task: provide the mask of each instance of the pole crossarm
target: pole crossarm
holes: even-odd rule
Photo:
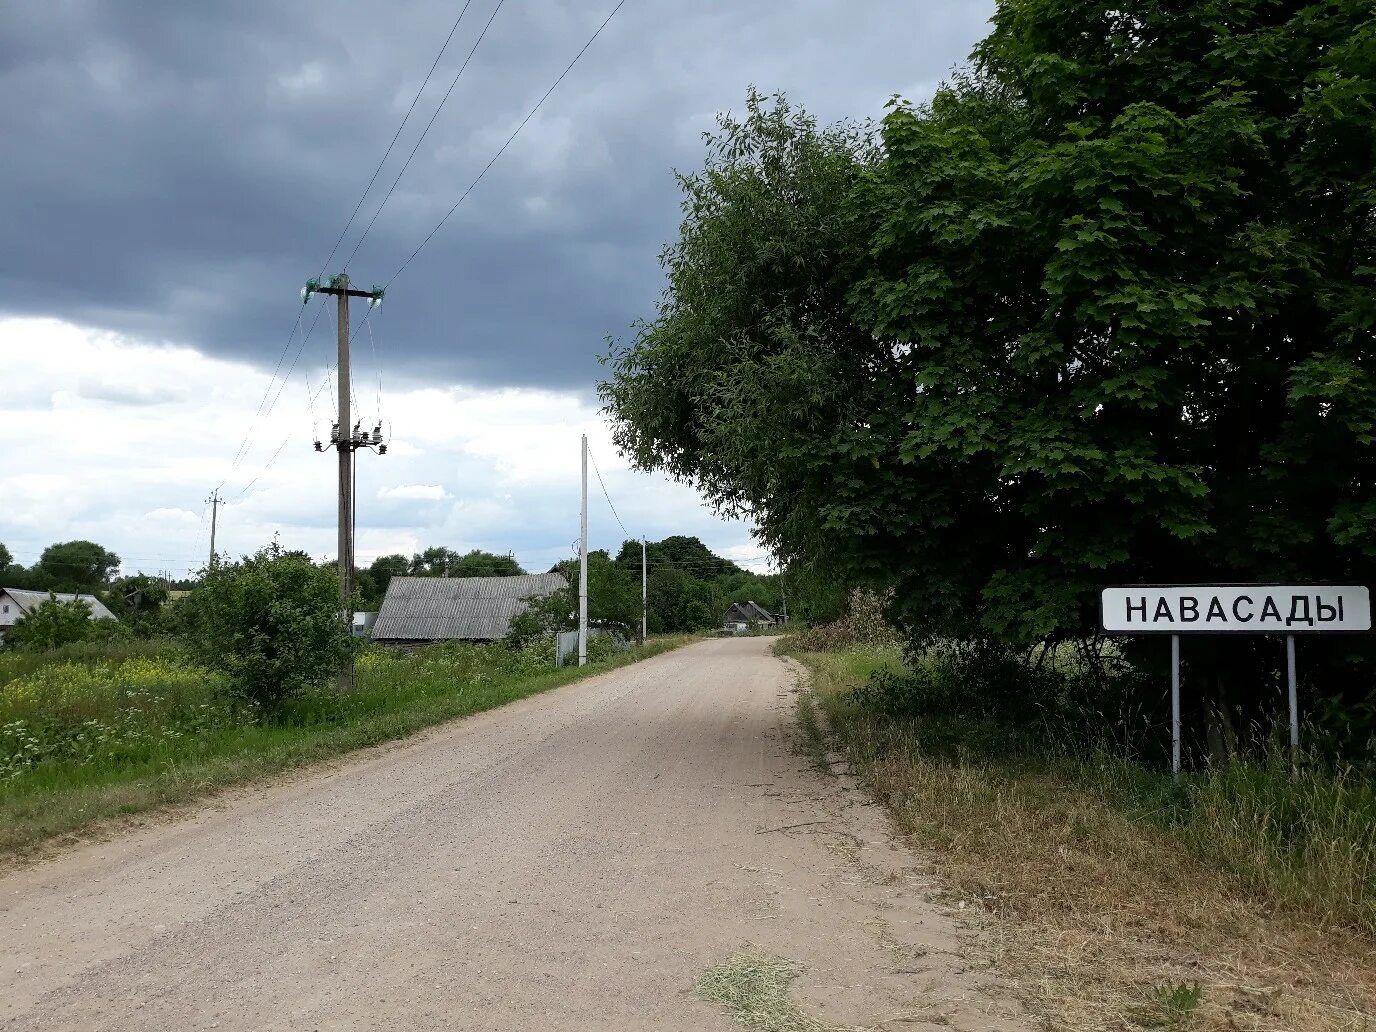
[[[315,279],[308,280],[302,291],[303,303],[307,303],[313,295],[318,294],[337,296],[364,298],[375,304],[380,303],[385,295],[385,288],[376,285],[369,290],[359,290],[349,286],[347,276],[340,274],[323,282]]]

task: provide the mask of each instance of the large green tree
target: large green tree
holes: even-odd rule
[[[702,173],[686,177],[683,234],[664,256],[670,286],[659,313],[614,360],[603,390],[623,447],[641,464],[694,480],[726,511],[751,514],[775,551],[851,583],[897,581],[896,608],[914,633],[962,634],[1022,643],[1092,631],[1096,584],[1115,581],[1320,578],[1364,582],[1376,575],[1376,370],[1376,23],[1369,2],[1141,1],[1110,8],[1083,0],[1004,0],[971,68],[923,107],[897,103],[884,121],[878,148],[856,127],[821,128],[783,103],[752,98],[744,121],[725,120]]]
[[[119,556],[92,541],[74,540],[50,545],[42,553],[34,571],[46,579],[46,585],[58,590],[70,591],[81,590],[94,591],[107,585],[111,576],[120,564]]]

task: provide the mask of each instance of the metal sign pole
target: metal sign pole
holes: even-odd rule
[[[1180,694],[1180,635],[1171,635],[1172,691],[1172,768],[1174,776],[1178,779],[1181,772],[1181,717]]]
[[[1298,761],[1299,733],[1299,727],[1297,693],[1296,650],[1294,635],[1286,635],[1288,695],[1290,726],[1290,740],[1292,765]]]

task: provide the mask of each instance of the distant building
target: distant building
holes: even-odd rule
[[[723,622],[723,629],[738,633],[762,627],[782,626],[783,618],[771,613],[752,601],[733,603],[727,610]]]
[[[526,611],[531,599],[546,596],[567,588],[569,584],[560,573],[548,573],[503,577],[440,578],[436,577],[392,577],[372,630],[372,639],[381,643],[412,644],[452,640],[495,641],[506,637],[515,618]]]
[[[52,593],[45,591],[8,588],[0,588],[0,637],[22,618],[52,599],[65,602],[80,600],[91,608],[91,619],[116,619],[103,603],[93,595],[84,593]]]

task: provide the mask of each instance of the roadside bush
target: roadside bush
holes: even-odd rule
[[[182,638],[194,659],[226,676],[232,693],[264,713],[273,713],[296,692],[325,684],[353,654],[356,644],[340,615],[339,582],[333,570],[317,567],[305,554],[285,551],[276,543],[239,562],[212,566],[179,609]]]
[[[909,645],[904,651],[903,669],[881,668],[854,693],[857,704],[891,718],[948,717],[999,723],[1054,748],[1083,752],[1105,750],[1119,756],[1158,762],[1166,759],[1159,732],[1164,715],[1143,707],[1142,700],[1149,697],[1144,677],[1104,643],[1065,643],[1059,647],[1042,646],[1028,654],[992,640]]]
[[[812,628],[797,635],[790,646],[800,651],[838,651],[861,646],[880,647],[897,644],[900,637],[885,619],[885,609],[891,598],[890,593],[880,594],[864,589],[855,589],[851,594],[846,613],[831,623]]]

